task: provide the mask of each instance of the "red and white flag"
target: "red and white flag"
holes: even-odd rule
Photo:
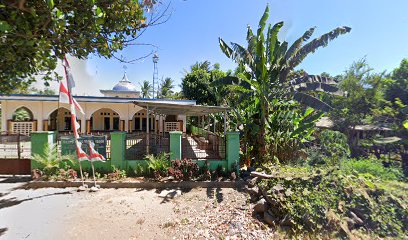
[[[78,141],[76,141],[76,148],[77,156],[79,161],[89,161],[90,159],[88,155],[88,154],[85,153],[82,148],[82,143]]]
[[[84,114],[84,112],[82,108],[72,95],[72,93],[71,92],[75,85],[75,83],[72,76],[69,64],[66,58],[64,58],[63,64],[64,66],[66,78],[67,86],[64,81],[60,81],[59,96],[59,102],[62,103],[69,104],[73,103],[74,104],[76,109],[83,114]]]
[[[93,143],[95,142],[89,141],[89,157],[91,161],[103,161],[107,160],[102,156],[104,155],[99,154],[94,148],[95,144]]]
[[[82,143],[78,141],[79,137],[78,129],[80,128],[80,124],[77,122],[76,109],[83,113],[83,110],[73,97],[71,91],[73,87],[74,89],[75,84],[72,75],[70,71],[70,66],[65,56],[64,58],[63,64],[64,68],[66,77],[67,85],[65,85],[61,80],[60,85],[60,102],[70,104],[72,129],[74,134],[75,142],[77,157],[79,161],[89,160],[89,156],[83,151],[82,147]]]
[[[63,82],[63,80],[60,81],[59,94],[59,102],[62,103],[69,104],[70,102],[70,95],[68,91],[68,90]]]

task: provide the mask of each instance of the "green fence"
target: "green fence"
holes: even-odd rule
[[[147,161],[142,159],[138,160],[130,160],[125,158],[126,146],[126,132],[111,132],[110,153],[110,159],[105,162],[95,162],[96,169],[100,172],[110,172],[113,166],[119,169],[128,171],[134,169],[147,166]],[[239,164],[239,150],[240,152],[239,136],[239,132],[227,132],[225,143],[225,160],[211,159],[202,160],[198,159],[194,160],[201,166],[208,163],[209,169],[214,170],[220,166],[228,171],[237,171]],[[39,154],[43,155],[47,144],[53,146],[56,142],[56,136],[55,132],[33,132],[31,138],[32,154]],[[182,152],[182,132],[170,132],[170,156],[171,160],[183,159]],[[83,161],[81,165],[87,172],[91,166],[88,161]],[[31,168],[34,169],[38,167],[36,162],[32,160]],[[78,163],[76,162],[73,167],[78,169]]]

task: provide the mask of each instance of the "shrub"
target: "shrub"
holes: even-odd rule
[[[373,233],[383,237],[405,237],[408,230],[408,210],[407,206],[408,194],[408,184],[400,182],[385,182],[380,179],[362,176],[357,174],[347,174],[338,168],[322,169],[298,167],[281,167],[282,171],[277,172],[274,178],[261,181],[259,185],[271,206],[269,212],[275,220],[275,225],[288,226],[294,234],[303,231],[315,233],[321,233],[325,231],[333,231],[339,237],[347,236],[351,237],[355,234],[361,232],[365,234]]]
[[[155,178],[158,179],[162,178],[167,176],[168,170],[170,166],[169,155],[168,153],[163,152],[155,156],[152,154],[146,156],[146,158],[148,162],[148,168],[152,171]]]
[[[347,158],[350,154],[350,151],[346,135],[340,132],[331,130],[325,130],[320,133],[319,139],[315,145],[308,150],[309,165],[324,164],[335,165],[339,163],[343,159]]]
[[[139,164],[139,166],[138,164],[133,172],[136,177],[144,177],[148,175],[149,175],[149,170],[148,166]]]
[[[403,174],[400,169],[392,167],[384,167],[383,164],[380,160],[366,158],[368,159],[351,159],[343,160],[340,165],[342,171],[347,174],[362,175],[366,177],[379,178],[382,180],[399,180],[403,178]]]
[[[185,159],[181,160],[179,160],[171,161],[171,166],[168,170],[168,174],[173,177],[177,180],[191,180],[191,179],[199,177],[200,170],[197,164],[190,159],[189,160]]]
[[[65,177],[70,176],[75,177],[75,175],[71,170],[70,172],[70,167],[75,157],[70,155],[64,156],[58,156],[57,146],[55,145],[51,147],[48,143],[44,149],[44,154],[40,155],[41,154],[33,154],[32,160],[37,162],[40,170],[47,178],[54,177],[67,178]]]
[[[128,177],[126,176],[126,172],[125,170],[121,170],[117,168],[113,165],[111,166],[112,168],[112,172],[107,174],[107,179],[110,181],[114,181],[122,179]]]

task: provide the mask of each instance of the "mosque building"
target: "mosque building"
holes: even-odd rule
[[[80,132],[88,134],[99,132],[122,131],[130,132],[139,131],[163,132],[176,131],[174,130],[186,132],[186,115],[201,115],[223,110],[216,108],[212,108],[196,105],[196,100],[175,100],[140,98],[140,92],[135,85],[129,81],[125,71],[121,80],[110,90],[99,90],[104,96],[75,96],[75,98],[84,110],[84,114],[77,113],[80,126]],[[59,95],[15,94],[10,95],[0,95],[1,106],[2,110],[1,121],[1,128],[3,132],[27,134],[33,131],[56,131],[69,133],[72,129],[70,118],[70,111],[68,105],[59,103]],[[16,113],[22,109],[26,110],[27,116],[22,119],[16,119]]]

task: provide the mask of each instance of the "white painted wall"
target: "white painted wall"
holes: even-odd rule
[[[103,108],[105,112],[110,112],[111,122],[111,127],[113,127],[113,118],[118,116],[120,120],[125,120],[125,131],[129,131],[129,125],[128,127],[129,120],[133,120],[131,128],[134,130],[135,117],[146,118],[146,110],[131,103],[112,103],[90,102],[84,102],[78,101],[85,113],[84,115],[77,111],[77,116],[81,121],[81,131],[84,132],[86,128],[86,121],[95,113],[93,121],[93,130],[103,130],[103,119],[104,115],[100,115]],[[52,101],[35,101],[13,100],[1,100],[2,113],[1,122],[2,131],[7,130],[7,120],[12,119],[12,116],[16,109],[21,107],[25,107],[33,113],[33,118],[38,121],[38,130],[43,131],[43,120],[49,120],[50,114],[58,108],[58,106],[62,107],[66,110],[70,109],[68,104],[58,104],[58,102]],[[183,131],[186,131],[186,115],[178,115],[176,119],[184,121],[183,126]],[[64,123],[64,116],[61,116],[59,120],[59,129],[62,130]],[[159,127],[161,131],[163,130],[162,119],[164,119],[156,115],[156,119],[159,120]],[[145,115],[134,115],[139,112]],[[113,115],[113,112],[117,113],[119,115]],[[140,130],[142,121],[142,119],[140,122]]]

